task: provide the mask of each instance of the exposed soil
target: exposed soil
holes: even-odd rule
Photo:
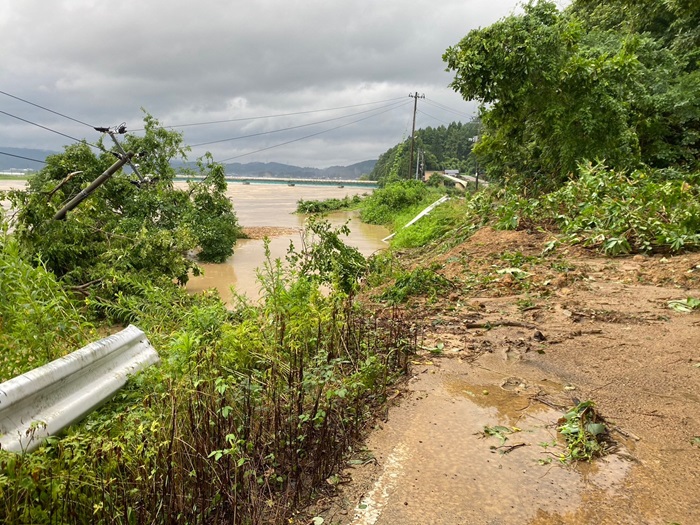
[[[256,227],[243,227],[242,230],[245,235],[250,239],[257,239],[270,238],[282,236],[288,236],[298,234],[302,231],[301,228],[275,227],[264,226],[260,226]]]
[[[439,272],[455,286],[436,298],[417,298],[405,311],[423,329],[422,354],[416,357],[410,381],[393,394],[395,404],[368,437],[365,450],[357,452],[345,471],[330,479],[335,497],[321,500],[308,516],[323,516],[325,523],[362,525],[461,524],[700,524],[700,447],[695,440],[700,432],[700,312],[680,313],[668,308],[668,300],[700,297],[700,254],[606,259],[576,247],[553,247],[547,235],[482,229],[461,245],[405,263],[413,266],[439,262]],[[598,413],[607,420],[611,453],[588,464],[563,464],[559,459],[566,448],[555,428],[562,413],[580,400],[593,400]],[[484,434],[484,427],[499,425],[510,429],[504,440]]]

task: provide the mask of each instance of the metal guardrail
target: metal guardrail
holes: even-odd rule
[[[438,206],[450,199],[448,195],[445,195],[439,199],[432,204],[427,207],[423,210],[415,217],[408,223],[402,227],[399,231],[408,227],[412,225],[416,222],[423,217],[427,215],[434,209]],[[383,242],[387,242],[396,235],[397,231],[382,239]]]
[[[59,432],[73,423],[78,421],[108,399],[124,385],[130,376],[159,361],[159,356],[142,331],[135,326],[131,325],[120,332],[90,344],[59,359],[0,384],[0,449],[14,452],[28,452],[38,448],[44,439]]]

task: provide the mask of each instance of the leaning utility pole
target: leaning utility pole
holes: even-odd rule
[[[124,122],[118,126],[112,127],[93,127],[96,131],[109,134],[116,147],[123,157],[127,155],[120,143],[116,140],[116,134],[124,135],[127,131],[126,123]],[[144,182],[144,178],[139,171],[137,165],[132,162],[131,157],[129,157],[128,163],[141,182]]]
[[[409,98],[414,98],[414,106],[413,119],[411,139],[410,158],[409,166],[408,171],[408,179],[412,179],[413,155],[414,151],[415,133],[415,127],[417,107],[417,102],[419,98],[425,98],[424,94],[419,95],[417,91],[415,94],[409,94]]]
[[[53,218],[55,220],[61,220],[65,219],[67,213],[76,207],[92,193],[96,189],[107,180],[126,163],[130,162],[134,155],[131,151],[123,155],[122,154],[118,160],[91,183],[88,187],[83,190],[67,204],[62,209],[57,212]]]

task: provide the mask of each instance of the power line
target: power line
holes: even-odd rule
[[[224,142],[231,141],[265,135],[307,127],[351,117],[366,113],[377,111],[379,109],[389,108],[389,110],[404,104],[392,104],[378,108],[374,108],[367,110],[351,114],[299,125],[263,132],[223,139],[201,143],[190,145],[191,148],[214,144]]]
[[[70,139],[79,143],[81,140],[61,132],[52,129],[37,123],[33,122],[12,114],[8,113],[4,111],[0,110],[0,113],[4,114],[8,116],[24,122],[54,133]]]
[[[59,112],[55,111],[43,106],[14,95],[11,94],[4,91],[0,90],[0,94],[2,94],[39,108],[70,120],[84,125],[93,128],[93,126],[82,121],[78,119],[71,117]]]
[[[419,109],[418,112],[419,113],[435,120],[447,125],[452,124],[448,122],[433,116]]]
[[[239,118],[204,122],[164,126],[166,128],[180,128],[225,123],[245,121],[291,116],[306,114],[358,107],[395,101],[404,99],[402,97],[397,97],[399,98],[387,99],[373,102],[329,108],[277,114],[251,117],[243,117]],[[132,131],[143,131],[144,127],[139,129],[135,129]]]
[[[5,152],[0,151],[0,155],[3,155],[17,158],[21,159],[35,162],[40,163],[47,164],[47,162],[43,160],[40,160],[22,156]]]
[[[426,99],[426,103],[439,108],[445,111],[448,111],[459,115],[466,118],[470,118],[471,119],[472,117],[463,112],[456,110],[445,105],[429,99]]]
[[[86,144],[92,147],[98,149],[102,149],[100,147],[87,141],[84,139],[79,139],[58,131],[28,120],[18,116],[8,113],[4,111],[0,110],[0,113],[32,125],[62,136],[70,139],[76,142],[81,142]]]
[[[397,105],[378,113],[350,122],[344,124],[295,139],[274,145],[224,159],[217,161],[222,163],[239,158],[272,149],[317,136],[329,132],[369,119],[397,108],[406,106],[410,102],[405,102],[402,104]]]

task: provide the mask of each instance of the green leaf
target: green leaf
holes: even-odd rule
[[[596,436],[605,432],[606,432],[606,427],[604,424],[600,423],[590,423],[586,425],[586,431],[591,434],[591,435]]]
[[[531,275],[532,274],[523,270],[519,268],[511,267],[513,268],[508,268],[497,270],[497,273],[501,275],[508,274],[512,276],[517,279],[522,279]]]
[[[700,309],[700,300],[692,297],[687,298],[682,300],[673,300],[668,302],[668,307],[678,312],[685,313],[689,313],[695,310]]]

